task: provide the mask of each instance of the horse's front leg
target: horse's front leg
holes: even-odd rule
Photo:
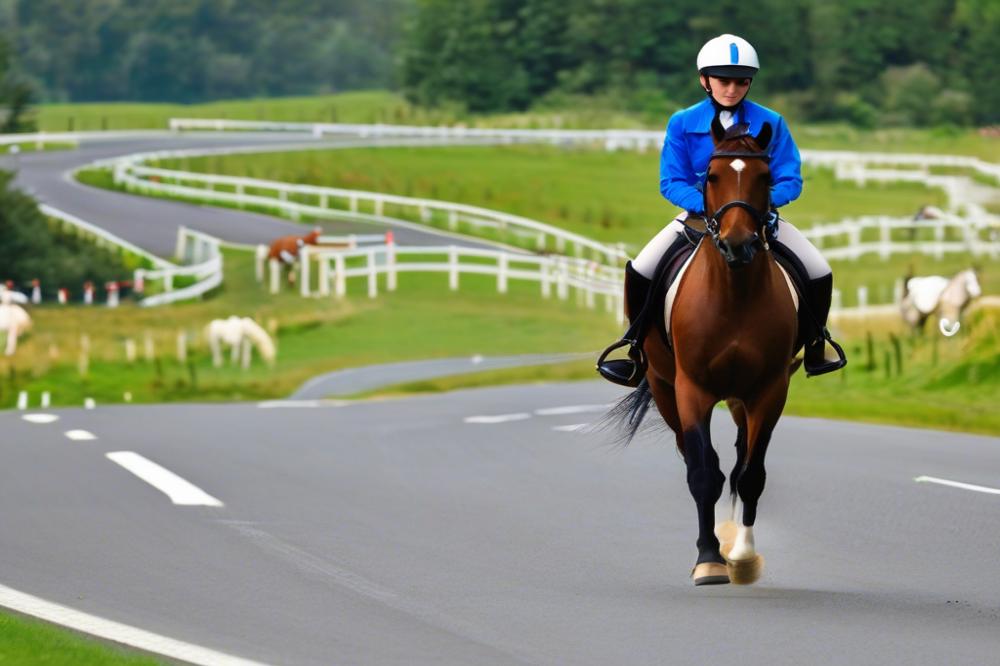
[[[696,503],[699,526],[699,535],[697,540],[698,556],[693,574],[695,585],[729,583],[729,578],[724,559],[720,553],[720,544],[715,534],[715,505],[721,495],[726,478],[720,469],[718,456],[711,442],[710,429],[711,412],[715,402],[712,397],[679,374],[676,388],[677,404],[682,430],[683,452],[687,470],[687,480],[691,494]]]
[[[737,479],[737,491],[743,503],[742,525],[738,526],[732,547],[727,554],[730,576],[733,582],[739,584],[750,584],[759,579],[763,566],[763,560],[756,551],[753,530],[757,515],[758,503],[765,485],[766,473],[764,462],[768,446],[774,429],[781,414],[787,397],[788,377],[782,377],[774,382],[753,401],[747,405],[747,450],[743,468]]]

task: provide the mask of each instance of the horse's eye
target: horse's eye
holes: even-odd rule
[[[718,176],[715,174],[709,173],[707,177],[707,181],[711,183],[714,183],[718,181]]]

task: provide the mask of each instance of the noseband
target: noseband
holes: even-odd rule
[[[747,211],[763,231],[765,238],[761,241],[764,249],[768,251],[769,247],[766,237],[767,222],[770,216],[770,210],[761,211],[748,202],[737,199],[728,202],[719,207],[711,216],[706,215],[705,223],[706,229],[711,236],[714,244],[721,250],[720,240],[721,217],[732,208],[741,208]],[[710,161],[723,158],[740,158],[757,159],[769,161],[770,157],[767,153],[761,152],[739,151],[720,151],[713,153],[710,157]],[[707,213],[707,185],[705,208]]]

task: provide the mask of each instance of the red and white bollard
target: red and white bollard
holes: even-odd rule
[[[85,305],[92,305],[94,296],[94,286],[92,282],[88,281],[84,283],[83,292],[83,301]]]
[[[66,305],[68,301],[68,290],[65,288],[59,288],[58,293],[58,301],[60,305]]]
[[[118,307],[119,303],[119,287],[117,282],[110,282],[106,284],[107,298],[106,303],[107,307],[112,308]]]
[[[134,293],[138,294],[142,294],[144,291],[144,273],[142,269],[137,269],[134,274],[133,288]]]
[[[36,305],[41,303],[41,298],[40,281],[37,279],[32,279],[32,289],[31,302]]]

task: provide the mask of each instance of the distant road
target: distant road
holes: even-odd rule
[[[280,146],[311,148],[322,146],[333,149],[372,145],[392,145],[401,141],[362,139],[351,137],[317,140],[306,134],[284,133],[188,133],[151,132],[143,136],[86,139],[76,150],[68,150],[22,153],[17,157],[5,156],[0,159],[0,167],[18,169],[16,184],[31,193],[39,200],[101,227],[130,242],[159,256],[170,258],[175,250],[178,226],[183,225],[232,242],[255,244],[266,243],[282,235],[304,233],[304,225],[265,215],[112,192],[79,184],[67,175],[72,170],[96,160],[146,151],[255,146],[265,149]],[[468,246],[491,247],[483,243],[434,232],[374,223],[326,221],[320,223],[327,234],[380,233],[392,228],[399,245],[439,245],[443,242]]]

